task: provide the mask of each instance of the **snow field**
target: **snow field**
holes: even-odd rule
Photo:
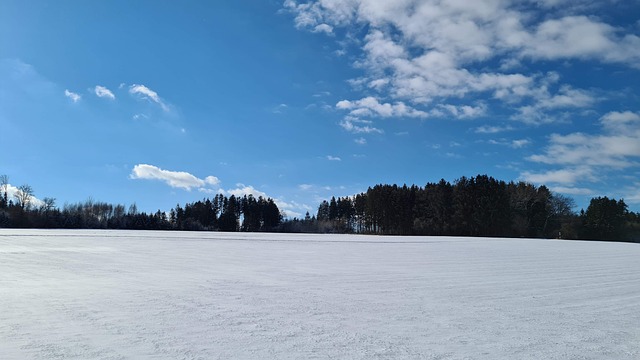
[[[441,237],[376,237],[370,236],[126,231],[4,230],[0,230],[0,359],[640,359],[640,246],[636,244],[520,239],[484,239]]]

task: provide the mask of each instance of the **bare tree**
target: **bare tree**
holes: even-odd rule
[[[34,193],[32,187],[29,185],[25,184],[20,186],[19,186],[17,191],[14,196],[20,207],[24,210],[29,209],[32,198]]]
[[[56,198],[46,197],[43,199],[43,203],[40,207],[40,210],[44,212],[47,212],[54,209],[55,208],[55,204]]]

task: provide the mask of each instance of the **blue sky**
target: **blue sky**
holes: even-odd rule
[[[634,1],[596,0],[373,1],[369,0],[186,2],[129,1],[3,1],[0,7],[0,127],[1,131],[0,174],[8,174],[11,185],[31,184],[37,197],[56,197],[59,206],[88,199],[136,205],[143,211],[163,210],[219,193],[272,196],[290,217],[315,212],[321,199],[358,193],[377,183],[419,184],[485,173],[503,180],[528,181],[574,197],[582,208],[593,195],[624,198],[632,210],[640,210],[640,4]]]

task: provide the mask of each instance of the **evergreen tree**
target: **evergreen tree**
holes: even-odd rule
[[[627,206],[623,200],[610,199],[606,197],[598,197],[591,200],[584,217],[584,231],[583,235],[586,239],[607,240],[623,240],[625,235],[624,228],[627,217]]]

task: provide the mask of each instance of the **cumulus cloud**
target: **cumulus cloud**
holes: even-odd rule
[[[9,200],[16,201],[15,197],[19,190],[18,187],[14,186],[10,184],[7,184],[7,189],[6,187],[8,201]],[[37,207],[44,205],[44,202],[40,199],[35,196],[30,196],[29,201],[30,206]],[[2,192],[1,196],[4,196],[4,188],[2,188]]]
[[[414,108],[400,101],[393,103],[380,102],[377,98],[369,96],[358,100],[342,100],[336,103],[336,108],[340,110],[344,110],[348,111],[348,115],[340,122],[340,126],[347,131],[354,133],[376,133],[383,134],[383,130],[372,125],[373,121],[364,119],[361,117],[380,117],[384,118],[393,117],[398,117],[425,118],[431,115],[428,113]]]
[[[528,158],[530,161],[560,168],[539,174],[528,172],[523,172],[522,177],[533,182],[551,182],[563,184],[573,184],[579,182],[596,182],[608,175],[623,170],[640,168],[640,114],[627,111],[622,112],[609,112],[600,118],[602,132],[597,134],[590,134],[579,132],[564,135],[552,134],[547,145],[541,153],[532,155]]]
[[[393,104],[387,103],[380,103],[379,100],[373,97],[367,97],[354,101],[344,100],[340,101],[336,104],[336,108],[344,110],[350,110],[350,115],[357,116],[404,117],[425,117],[429,115],[426,112],[414,109],[402,102],[397,102]]]
[[[98,85],[94,87],[94,91],[95,95],[102,98],[107,98],[112,100],[115,99],[115,95],[107,88],[103,86]]]
[[[604,129],[603,133],[595,135],[583,133],[571,133],[566,135],[552,134],[549,139],[549,143],[543,154],[532,155],[529,159],[535,162],[554,165],[575,165],[580,164],[598,167],[622,169],[637,165],[637,160],[640,156],[640,117],[637,113],[625,112],[611,112],[600,118]]]
[[[319,24],[314,27],[313,32],[322,32],[328,34],[332,34],[333,32],[333,27],[327,24]]]
[[[558,73],[542,74],[526,66],[532,62],[549,61],[590,61],[640,68],[640,38],[628,30],[610,25],[598,17],[598,7],[608,3],[529,0],[522,2],[488,0],[464,1],[421,0],[415,1],[339,0],[321,0],[300,2],[288,0],[283,5],[293,15],[296,28],[318,32],[319,27],[331,27],[333,37],[337,28],[344,29],[344,38],[337,38],[339,45],[347,42],[359,50],[352,65],[365,74],[350,82],[356,90],[365,91],[367,96],[359,100],[344,100],[335,105],[339,109],[349,111],[349,116],[390,117],[408,116],[422,118],[437,114],[437,110],[462,117],[484,115],[489,109],[472,104],[478,98],[488,96],[501,103],[513,113],[513,119],[530,124],[540,124],[567,120],[567,116],[558,112],[591,107],[598,99],[589,91],[563,84]],[[340,124],[347,129],[356,124],[350,120]],[[460,104],[456,107],[446,106],[452,103]],[[380,98],[390,99],[382,104]]]
[[[135,84],[130,86],[129,91],[130,94],[139,96],[151,102],[158,104],[163,110],[168,112],[170,109],[163,101],[156,92],[150,89],[144,85]]]
[[[77,94],[66,89],[65,88],[64,95],[70,99],[75,103],[76,103],[81,100],[81,95]]]
[[[601,123],[605,129],[612,133],[620,133],[620,134],[632,132],[640,128],[640,113],[636,113],[629,111],[622,112],[611,112],[606,114],[600,119]]]
[[[236,197],[242,197],[246,195],[251,195],[257,198],[259,197],[268,198],[267,194],[254,188],[253,186],[247,186],[243,184],[236,184],[238,188],[227,190],[224,192],[229,195],[233,195]]]
[[[523,106],[517,109],[517,113],[512,116],[513,119],[532,124],[539,124],[555,122],[562,119],[553,113],[557,110],[566,110],[573,109],[588,108],[595,103],[598,99],[587,91],[573,88],[567,85],[562,85],[556,94],[552,94],[545,88],[540,89],[533,97],[532,104]]]
[[[201,179],[187,172],[164,170],[156,166],[145,164],[135,165],[130,175],[131,179],[159,180],[174,188],[181,188],[189,191],[195,188],[198,189],[204,188],[208,185],[213,186],[217,186],[220,182],[218,178],[214,176],[208,176],[204,179]]]

